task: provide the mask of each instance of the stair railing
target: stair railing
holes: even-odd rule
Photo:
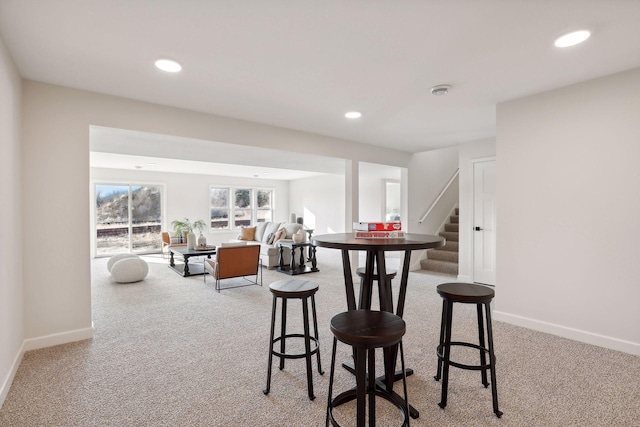
[[[434,208],[438,202],[442,197],[459,174],[459,169],[456,169],[453,175],[449,180],[425,213],[421,218],[419,221],[420,225],[423,222]]]

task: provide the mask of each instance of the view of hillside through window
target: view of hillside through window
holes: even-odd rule
[[[159,252],[161,247],[161,235],[162,207],[161,198],[162,190],[161,186],[156,186],[109,184],[96,185],[96,256],[103,256],[125,252],[142,253]]]

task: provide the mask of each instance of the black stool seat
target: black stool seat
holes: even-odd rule
[[[503,414],[498,408],[498,402],[495,367],[495,355],[493,345],[493,341],[490,304],[495,294],[494,290],[487,286],[468,283],[446,283],[437,286],[437,292],[443,299],[443,304],[440,337],[440,342],[436,350],[438,361],[438,371],[434,378],[438,382],[442,377],[442,386],[440,407],[444,409],[447,404],[448,383],[450,366],[468,370],[481,370],[481,378],[483,386],[488,387],[487,370],[491,376],[492,396],[494,413],[499,419]],[[477,308],[478,334],[479,344],[457,341],[452,341],[453,303],[476,304]],[[454,345],[473,348],[479,351],[480,363],[476,365],[463,364],[451,360],[451,349]],[[483,306],[486,317],[486,329],[488,341],[485,345],[485,328],[483,320]],[[490,359],[487,364],[487,354]]]
[[[372,291],[371,287],[366,285],[367,281],[366,280],[365,267],[361,267],[356,269],[356,273],[360,278],[360,284],[359,299],[358,308],[371,308],[372,300]],[[389,282],[398,275],[396,270],[391,270],[385,273],[385,279]],[[375,268],[372,277],[372,282],[378,281],[379,283],[379,278],[378,274],[375,274]],[[391,298],[391,295],[388,296]]]
[[[482,303],[489,302],[495,297],[495,291],[487,286],[478,285],[467,283],[446,283],[437,286],[437,291],[440,296],[453,302],[468,303]]]
[[[321,367],[315,299],[315,293],[320,289],[316,282],[291,278],[273,282],[269,287],[273,296],[267,381],[267,385],[263,391],[264,395],[270,392],[272,366],[273,355],[280,358],[279,370],[285,369],[285,359],[293,359],[306,358],[306,363],[308,394],[310,400],[315,399],[311,374],[311,356],[315,354],[317,358],[318,371],[322,376],[323,372]],[[286,333],[287,303],[288,299],[302,299],[303,323],[304,333]],[[303,338],[305,348],[303,353],[286,353],[286,341],[295,338]],[[277,307],[277,302],[280,298],[282,302],[281,313],[281,335],[274,339]],[[308,300],[311,299],[312,317],[315,336],[311,336],[309,328]],[[280,342],[279,351],[274,349],[274,344]],[[315,345],[311,349],[311,343]]]
[[[275,296],[286,298],[300,298],[309,297],[319,290],[319,285],[315,282],[307,280],[291,279],[285,279],[274,282],[269,285],[270,290]]]
[[[354,347],[367,348],[367,349],[374,348],[387,347],[398,343],[402,338],[406,330],[406,325],[403,319],[391,313],[383,311],[355,310],[339,313],[331,319],[330,328],[333,334],[342,342]]]
[[[331,319],[330,328],[334,336],[326,419],[326,426],[330,424],[335,427],[340,427],[333,415],[333,408],[349,401],[355,399],[357,407],[357,427],[364,427],[366,422],[367,396],[368,398],[368,426],[376,426],[375,403],[375,397],[378,396],[392,403],[400,410],[403,417],[402,427],[409,427],[410,418],[407,394],[406,373],[402,343],[402,338],[406,331],[406,325],[404,320],[395,314],[384,311],[358,310],[351,310],[336,315]],[[377,348],[387,348],[399,344],[404,392],[404,402],[386,390],[379,387],[375,373],[375,352]],[[336,348],[338,340],[352,347],[355,359],[356,388],[341,393],[333,399],[332,394],[335,369]]]
[[[398,271],[394,270],[389,270],[386,274],[386,278],[390,280],[396,277]],[[356,269],[356,273],[360,278],[364,278],[365,276],[365,267],[361,267]],[[375,274],[375,268],[374,271],[373,280],[376,281],[378,280],[378,276],[379,275]]]

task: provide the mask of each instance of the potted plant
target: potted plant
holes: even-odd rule
[[[196,239],[194,229],[199,231],[201,235],[207,225],[203,220],[199,220],[192,222],[187,218],[184,218],[184,220],[176,220],[172,221],[172,226],[176,233],[183,233],[187,241],[188,249],[195,249],[195,243]]]

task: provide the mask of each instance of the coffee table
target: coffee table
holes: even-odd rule
[[[196,275],[205,275],[204,266],[200,264],[189,264],[189,258],[195,256],[202,256],[206,255],[209,258],[216,253],[216,247],[209,247],[206,249],[198,249],[192,250],[185,246],[169,246],[170,260],[169,267],[184,277]],[[174,253],[178,253],[182,255],[185,263],[176,264],[174,261]]]

